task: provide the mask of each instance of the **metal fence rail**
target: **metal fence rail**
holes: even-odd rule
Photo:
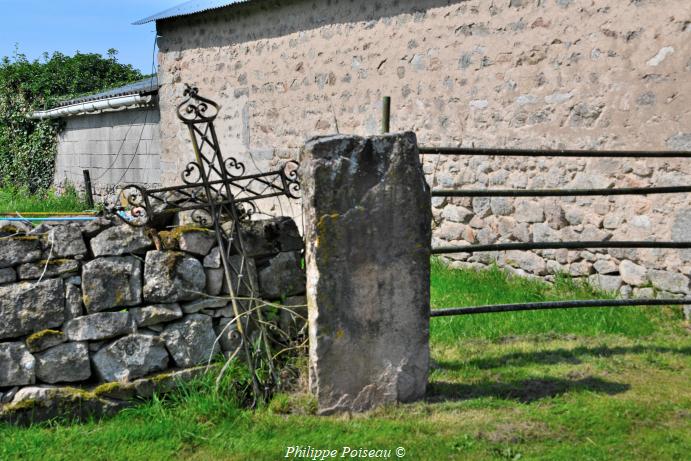
[[[540,302],[508,304],[488,305],[484,306],[437,309],[431,311],[431,317],[437,317],[463,315],[471,315],[475,314],[539,310],[564,309],[605,307],[655,306],[686,305],[691,305],[691,299],[673,299],[624,299],[602,300],[584,300]]]
[[[432,254],[468,253],[519,250],[573,249],[595,249],[628,248],[669,249],[686,249],[691,248],[691,242],[671,242],[639,241],[565,241],[563,242],[545,242],[511,243],[476,245],[452,246],[441,246],[432,249]]]
[[[598,151],[572,150],[517,149],[493,148],[437,147],[419,147],[420,154],[452,155],[475,156],[497,156],[540,157],[556,157],[611,158],[691,158],[691,152],[685,151]]]
[[[691,249],[691,242],[653,241],[566,241],[548,242],[521,242],[451,246],[440,246],[432,249],[432,253],[437,255],[459,253],[492,252],[514,250],[587,249],[638,248],[677,249]],[[551,157],[618,158],[691,158],[691,152],[669,151],[595,151],[561,150],[510,149],[440,147],[420,147],[419,151],[421,155],[484,156]],[[557,301],[463,307],[433,310],[430,316],[435,317],[489,313],[538,310],[606,307],[652,306],[691,305],[691,298],[681,299],[612,299]],[[470,189],[438,189],[432,191],[432,197],[555,197],[578,196],[641,195],[656,194],[691,193],[691,186],[686,185],[659,187],[598,189],[491,189],[484,190]]]
[[[691,186],[670,186],[667,187],[627,188],[605,189],[534,189],[530,190],[502,189],[475,190],[469,189],[458,189],[454,190],[446,189],[440,189],[432,190],[432,197],[556,197],[618,195],[639,195],[658,194],[687,193],[691,192]]]

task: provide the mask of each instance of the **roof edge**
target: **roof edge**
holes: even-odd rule
[[[110,99],[114,97],[133,95],[137,94],[141,95],[152,94],[156,93],[160,87],[157,76],[156,75],[134,82],[105,90],[100,92],[69,99],[59,101],[52,107],[62,107],[84,102]]]
[[[160,20],[192,15],[200,13],[224,8],[232,5],[249,3],[254,0],[191,0],[183,3],[136,21],[131,25],[141,25]]]

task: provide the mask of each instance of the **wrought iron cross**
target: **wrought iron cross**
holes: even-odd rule
[[[174,213],[191,210],[192,220],[202,226],[213,228],[216,236],[226,283],[229,289],[240,345],[236,353],[242,351],[252,374],[255,397],[267,394],[277,378],[267,332],[262,317],[261,306],[258,306],[256,280],[247,276],[247,260],[240,223],[249,219],[258,209],[258,200],[282,197],[299,198],[300,187],[297,174],[298,162],[288,161],[278,170],[246,175],[245,165],[233,157],[223,158],[214,125],[220,109],[218,104],[199,95],[197,88],[186,85],[184,93],[185,99],[177,108],[178,118],[188,127],[196,160],[188,163],[181,175],[184,185],[154,189],[150,189],[137,185],[124,186],[121,193],[121,206],[116,208],[117,216],[132,226],[151,226],[164,221]],[[268,377],[262,380],[256,371],[263,364],[268,364]],[[248,326],[258,332],[250,342]]]

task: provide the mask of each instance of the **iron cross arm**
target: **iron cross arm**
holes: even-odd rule
[[[113,211],[123,220],[132,226],[144,226],[149,225],[170,214],[192,210],[192,219],[199,224],[208,225],[212,215],[234,215],[240,219],[249,219],[258,209],[258,201],[284,196],[295,199],[299,198],[300,186],[298,175],[299,164],[294,161],[287,161],[276,170],[246,174],[245,165],[236,158],[222,156],[214,124],[221,106],[211,100],[200,96],[197,88],[186,85],[184,93],[185,99],[177,108],[177,116],[189,129],[195,160],[188,163],[181,174],[182,185],[152,189],[136,184],[130,184],[122,187],[118,203]]]

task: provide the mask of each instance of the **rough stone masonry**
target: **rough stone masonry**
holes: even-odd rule
[[[195,377],[215,355],[228,354],[239,345],[235,336],[235,321],[223,278],[216,237],[211,229],[190,225],[144,229],[132,227],[103,218],[84,224],[54,225],[42,224],[34,228],[25,224],[0,221],[0,421],[27,423],[57,416],[84,417],[109,414],[153,393],[172,389],[179,380]],[[305,277],[299,261],[303,244],[295,222],[288,218],[272,218],[239,225],[252,255],[243,266],[243,276],[257,280],[258,297],[278,303],[282,300],[298,307],[304,305]],[[180,212],[176,223],[190,221],[189,212]],[[233,255],[230,262],[239,268],[241,256]],[[299,325],[299,320],[288,318],[280,321]]]
[[[217,126],[222,145],[234,151],[247,164],[265,165],[297,154],[305,138],[339,132],[371,136],[379,131],[382,95],[392,96],[392,130],[415,130],[420,145],[537,148],[691,150],[691,3],[687,0],[403,0],[395,2],[336,0],[325,2],[278,0],[269,9],[260,2],[251,2],[158,23],[163,182],[177,181],[177,173],[186,161],[185,134],[173,118],[183,88],[178,82],[193,82],[231,111]],[[570,240],[691,240],[691,198],[687,194],[628,197],[578,197],[559,199],[434,199],[434,244],[461,244]],[[691,182],[691,162],[683,159],[593,159],[458,157],[425,156],[423,164],[428,182],[434,188],[593,188],[687,185]],[[454,266],[484,267],[495,262],[521,275],[535,275],[549,279],[561,271],[623,296],[688,296],[691,270],[691,251],[628,249],[623,250],[518,252],[454,256]]]
[[[345,411],[363,411],[387,403],[412,401],[423,397],[426,389],[429,364],[429,311],[431,215],[429,189],[424,179],[414,134],[406,133],[365,138],[341,135],[316,138],[307,142],[303,152],[304,164],[303,172],[308,304],[310,332],[310,386],[317,397],[319,412],[323,414]]]

